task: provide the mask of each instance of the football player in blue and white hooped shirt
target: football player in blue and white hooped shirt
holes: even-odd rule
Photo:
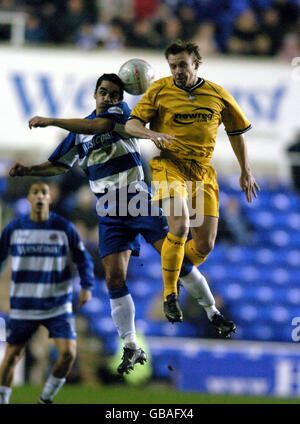
[[[5,354],[0,367],[0,404],[9,402],[15,367],[23,355],[26,343],[41,324],[49,330],[49,336],[55,341],[59,356],[45,385],[38,403],[52,403],[53,398],[63,385],[72,367],[76,354],[76,341],[75,320],[72,308],[73,284],[75,275],[73,264],[76,264],[80,278],[81,289],[79,295],[79,308],[91,299],[91,290],[94,285],[94,269],[92,260],[85,248],[73,224],[61,216],[49,211],[50,197],[49,186],[41,181],[31,185],[28,195],[28,200],[31,206],[30,216],[12,220],[4,229],[0,241],[0,270],[10,254],[12,270],[10,293],[9,333]]]
[[[144,181],[139,145],[135,138],[129,138],[124,132],[124,126],[130,114],[129,106],[122,101],[124,88],[122,81],[116,74],[104,74],[98,79],[94,93],[97,109],[85,119],[69,119],[34,117],[29,121],[29,128],[38,127],[56,126],[70,131],[69,135],[63,140],[46,162],[32,166],[25,166],[18,162],[14,164],[9,173],[11,177],[20,176],[52,176],[67,172],[77,161],[88,177],[91,189],[98,198],[99,232],[99,248],[106,275],[106,281],[110,296],[111,314],[119,335],[124,343],[124,353],[122,362],[118,368],[119,373],[129,372],[137,362],[143,363],[147,357],[137,344],[134,324],[135,310],[133,301],[126,284],[127,270],[130,256],[139,254],[139,237],[140,233],[159,253],[168,229],[166,218],[157,207],[156,214],[137,215],[131,216],[128,209],[125,215],[120,214],[103,216],[102,213],[105,208],[103,200],[107,194],[118,194],[117,200],[111,205],[124,206],[120,200],[124,191],[129,193],[131,188],[144,193],[143,203],[150,211],[151,207],[151,199]],[[205,278],[189,261],[185,259],[180,276],[184,286],[205,310],[210,320],[214,314],[219,313],[215,306],[215,301]],[[129,194],[125,202],[127,207],[130,198]]]

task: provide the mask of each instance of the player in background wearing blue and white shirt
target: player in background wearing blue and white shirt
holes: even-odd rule
[[[9,333],[4,357],[0,367],[0,404],[8,404],[11,392],[15,367],[23,355],[26,343],[41,325],[45,326],[54,340],[59,354],[51,373],[44,386],[39,403],[52,403],[54,397],[66,381],[67,376],[71,369],[76,355],[76,341],[75,320],[72,309],[74,270],[74,264],[76,264],[80,278],[81,289],[79,295],[79,308],[92,298],[91,290],[94,285],[94,275],[92,259],[86,250],[73,224],[53,212],[49,212],[50,196],[49,186],[41,181],[31,185],[28,196],[28,200],[31,206],[30,216],[12,220],[4,229],[0,241],[0,270],[10,254],[12,261],[12,270],[10,294]]]
[[[139,146],[135,138],[125,138],[124,125],[131,111],[123,100],[124,85],[116,74],[104,74],[98,79],[94,93],[97,109],[85,119],[69,119],[34,117],[29,121],[29,127],[39,127],[56,126],[70,131],[69,135],[64,139],[47,161],[39,165],[25,166],[17,162],[10,170],[10,176],[54,176],[68,171],[77,160],[89,179],[91,189],[98,198],[98,206],[108,189],[109,193],[128,191],[128,186],[136,185],[137,191],[145,185]],[[138,238],[140,233],[160,253],[163,241],[168,231],[167,220],[159,209],[159,216],[129,216],[99,216],[99,248],[106,275],[106,282],[109,292],[112,318],[120,336],[124,343],[123,361],[118,368],[119,373],[129,372],[137,362],[142,363],[146,360],[146,355],[137,344],[134,325],[135,310],[133,301],[126,284],[127,269],[131,254],[139,255],[139,243]],[[180,275],[181,281],[186,289],[206,311],[210,322],[214,315],[219,313],[215,306],[215,301],[205,278],[193,265],[186,260]],[[146,200],[146,208],[151,208],[151,200],[147,193]],[[218,327],[225,335],[226,326]],[[98,207],[98,215],[101,208]],[[174,313],[178,310],[176,306]]]

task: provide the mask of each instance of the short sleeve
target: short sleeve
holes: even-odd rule
[[[225,127],[225,129],[228,135],[238,135],[242,134],[251,129],[251,124],[232,95],[226,91],[227,90],[222,89],[222,98],[225,106],[221,114],[222,116],[222,121]]]
[[[55,150],[48,159],[51,162],[56,162],[61,163],[69,167],[70,169],[75,164],[78,159],[78,154],[76,146],[76,134],[71,132],[70,132],[66,138],[59,144]]]
[[[139,119],[141,121],[145,124],[151,121],[155,114],[158,108],[158,105],[156,101],[157,97],[163,86],[159,80],[153,83],[148,89],[144,95],[139,101],[133,109],[129,118],[129,120],[135,118]]]
[[[110,119],[116,122],[121,124],[125,124],[129,114],[124,109],[122,104],[118,104],[110,107],[104,112],[97,116],[97,117]]]

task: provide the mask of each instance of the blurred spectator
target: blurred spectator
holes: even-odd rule
[[[38,0],[0,0],[0,10],[22,10],[28,13],[27,33],[26,38],[27,42],[70,43],[81,49],[93,49],[100,46],[110,50],[118,50],[128,47],[147,49],[164,49],[169,43],[177,38],[198,42],[204,56],[220,52],[238,55],[272,56],[276,55],[287,60],[299,53],[297,26],[297,19],[299,19],[300,7],[296,0],[242,0],[238,2],[231,0],[154,0],[67,0],[62,2],[58,0],[42,2]],[[0,40],[10,40],[10,26],[3,23],[0,27]]]
[[[299,57],[300,55],[300,35],[298,30],[298,33],[288,33],[284,36],[281,48],[278,54],[279,57],[289,62],[295,57]]]
[[[85,23],[89,22],[88,14],[85,9],[83,0],[67,0],[67,5],[65,14],[63,15],[61,25],[63,25],[64,35],[64,42],[74,43],[76,40],[77,34],[80,30],[81,25]]]
[[[88,23],[86,23],[81,26],[77,34],[76,39],[76,47],[88,50],[92,49],[97,47],[98,43],[98,40],[95,32],[95,28],[92,24]]]
[[[112,20],[112,21],[105,38],[104,43],[104,47],[108,49],[109,50],[120,50],[124,48],[125,44],[125,35],[123,31],[123,27],[121,21],[117,19]]]
[[[98,220],[97,215],[95,212],[95,204],[96,198],[89,188],[88,186],[82,186],[76,193],[75,206],[71,213],[70,218],[72,222],[78,221],[82,221],[89,230],[93,229],[94,227],[98,225]]]
[[[217,238],[217,242],[223,241],[231,243],[236,243],[240,245],[250,245],[253,240],[254,234],[252,226],[248,222],[245,218],[244,214],[242,213],[239,201],[234,196],[230,196],[226,201],[219,220],[219,225]]]
[[[52,211],[54,211],[59,214],[65,218],[69,219],[69,211],[68,204],[66,204],[65,199],[61,196],[61,192],[60,185],[56,182],[50,182],[46,183],[48,184],[50,190],[51,202],[50,207]]]
[[[181,39],[183,36],[183,28],[181,23],[177,17],[173,16],[169,18],[165,24],[163,38],[165,46],[166,47],[172,42],[177,39]]]
[[[194,42],[199,45],[200,50],[201,54],[205,57],[215,54],[217,51],[217,45],[215,39],[215,27],[213,23],[211,23],[207,22],[202,24],[194,36],[193,39]]]
[[[273,2],[272,7],[278,12],[280,20],[281,32],[285,33],[286,32],[291,30],[296,23],[299,16],[299,11],[300,5],[290,0],[273,0]]]
[[[0,0],[0,10],[3,11],[15,11],[17,8],[16,2],[13,0]]]
[[[152,18],[155,14],[158,8],[160,0],[131,0],[133,1],[135,16],[138,21],[144,21]]]
[[[64,41],[63,28],[57,25],[58,21],[60,21],[60,17],[62,13],[61,8],[58,8],[56,2],[47,1],[41,5],[39,11],[39,15],[42,21],[42,25],[47,35],[47,42],[59,43]]]
[[[27,15],[26,23],[25,36],[26,41],[32,43],[38,43],[42,42],[47,41],[47,34],[40,18],[34,14],[31,14]]]
[[[130,32],[128,37],[127,44],[132,47],[141,48],[149,48],[153,49],[158,48],[162,48],[161,42],[161,38],[152,26],[151,22],[147,20],[148,21],[142,21],[136,22],[132,29],[132,32]]]
[[[134,19],[135,14],[132,0],[115,0],[111,1],[103,0],[97,0],[97,4],[99,15],[99,21],[105,24],[109,24],[113,19],[117,18],[121,18],[124,20],[132,23]]]
[[[268,38],[268,49],[265,53],[272,56],[276,54],[280,48],[282,41],[283,35],[284,35],[281,27],[280,18],[278,11],[274,8],[269,8],[262,12],[261,20],[262,18],[262,31],[264,35]]]
[[[257,20],[252,10],[249,9],[237,18],[233,26],[232,35],[228,42],[227,49],[228,47],[228,53],[246,55],[255,53],[256,39],[260,33],[260,29],[258,25]]]
[[[187,41],[194,37],[196,32],[197,32],[199,25],[199,24],[196,17],[195,12],[193,9],[185,4],[182,4],[178,9],[176,14],[178,18],[182,24],[182,33],[183,31],[182,38],[186,41]]]

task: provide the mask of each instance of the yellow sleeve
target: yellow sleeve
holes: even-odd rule
[[[242,134],[250,129],[251,129],[251,123],[246,117],[236,101],[232,95],[224,89],[222,89],[222,98],[225,106],[221,114],[222,116],[222,121],[225,127],[225,129],[228,135],[237,135]]]
[[[151,85],[146,92],[133,109],[129,118],[129,119],[136,118],[140,120],[145,124],[151,121],[155,114],[158,108],[158,105],[156,101],[158,94],[163,87],[163,86],[159,80],[151,84]]]

